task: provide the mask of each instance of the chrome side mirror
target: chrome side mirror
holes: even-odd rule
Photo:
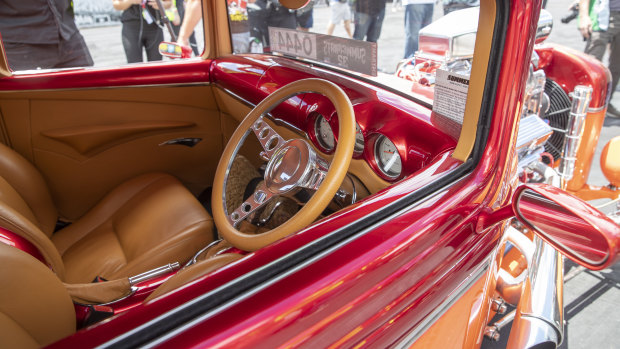
[[[538,44],[543,42],[549,37],[552,30],[553,24],[553,20],[552,16],[550,12],[544,9],[542,9],[540,13],[535,39],[535,43]]]
[[[584,201],[556,187],[550,185],[529,183],[522,185],[515,191],[511,205],[503,207],[498,210],[481,214],[476,225],[476,231],[480,232],[501,221],[515,217],[546,242],[576,263],[593,270],[601,270],[615,263],[620,256],[620,227],[611,219]]]
[[[616,225],[612,220],[586,202],[563,191],[556,187],[544,184],[526,184],[518,188],[513,198],[513,212],[519,220],[548,243],[570,259],[577,263],[590,269],[597,270],[603,269],[613,264],[618,258],[620,250],[620,226]]]

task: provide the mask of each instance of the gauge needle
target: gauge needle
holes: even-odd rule
[[[388,162],[386,164],[386,169],[390,169],[397,159],[398,155],[396,152],[397,151],[395,151],[391,153],[392,155]]]

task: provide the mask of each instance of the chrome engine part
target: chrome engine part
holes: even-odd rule
[[[534,51],[525,90],[525,94],[517,141],[517,155],[519,160],[518,171],[518,175],[522,175],[525,170],[533,164],[540,161],[542,153],[545,152],[545,144],[551,136],[553,132],[552,128],[541,117],[547,111],[550,104],[548,95],[544,91],[545,88],[546,76],[543,70],[535,70],[538,65],[538,56]]]
[[[550,125],[553,130],[553,134],[545,146],[546,150],[554,159],[558,159],[561,157],[566,131],[568,124],[571,107],[571,101],[568,94],[563,89],[561,86],[551,79],[547,79],[545,85],[545,93],[549,99],[549,107],[543,117],[544,120]]]
[[[517,139],[517,155],[519,160],[518,171],[518,175],[522,174],[524,170],[534,163],[540,161],[541,155],[545,150],[544,145],[551,135],[552,131],[551,127],[546,123],[536,114],[531,114],[522,118],[519,124],[519,129]]]
[[[563,263],[561,255],[554,249],[539,238],[535,238],[536,250],[528,275],[524,282],[520,299],[509,337],[507,348],[557,347],[561,343],[563,336]]]
[[[539,57],[535,51],[532,55],[528,79],[526,83],[524,104],[523,109],[523,115],[535,114],[541,116],[546,112],[549,106],[549,98],[545,93],[545,88],[546,76],[543,70],[537,70]]]
[[[559,171],[564,180],[570,180],[573,176],[578,148],[582,137],[583,129],[587,112],[592,96],[593,89],[588,86],[584,86],[578,85],[572,93],[572,100],[571,111],[569,117],[568,126],[565,138],[562,157],[562,161],[560,162]]]

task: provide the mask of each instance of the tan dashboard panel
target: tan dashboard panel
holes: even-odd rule
[[[125,180],[143,173],[157,171],[169,173],[180,179],[194,194],[198,194],[212,183],[213,176],[222,148],[222,136],[220,115],[210,86],[136,87],[71,91],[47,91],[20,93],[0,94],[7,133],[11,142],[19,152],[25,155],[32,154],[30,159],[45,176],[57,206],[63,217],[71,220],[79,217],[113,188]],[[197,144],[191,147],[177,143],[191,143],[192,138],[199,139]],[[4,108],[5,104],[12,106],[6,113]],[[162,145],[172,140],[173,144]]]
[[[236,119],[237,123],[240,123],[253,108],[245,102],[228,93],[224,90],[217,87],[213,89],[214,95],[221,111],[231,116]]]

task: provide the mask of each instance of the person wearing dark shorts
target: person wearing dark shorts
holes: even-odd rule
[[[354,17],[355,27],[353,35],[353,38],[357,40],[364,40],[371,42],[377,42],[380,35],[385,14],[386,0],[355,0],[355,8]]]
[[[314,0],[310,0],[305,6],[297,10],[296,9],[297,29],[303,31],[309,31],[313,26],[313,10]]]
[[[87,46],[75,23],[73,8],[69,0],[42,0],[20,1],[0,0],[0,31],[9,65],[12,70],[47,69],[92,66],[93,61]]]
[[[122,36],[122,42],[128,63],[143,62],[143,49],[146,54],[147,61],[153,61],[162,60],[162,56],[159,52],[159,45],[164,39],[163,32],[158,23],[160,20],[160,12],[153,7],[153,1],[144,4],[141,0],[113,0],[113,5],[115,9],[124,11],[121,16],[122,28],[121,32]],[[161,2],[169,5],[171,4],[170,0]]]

